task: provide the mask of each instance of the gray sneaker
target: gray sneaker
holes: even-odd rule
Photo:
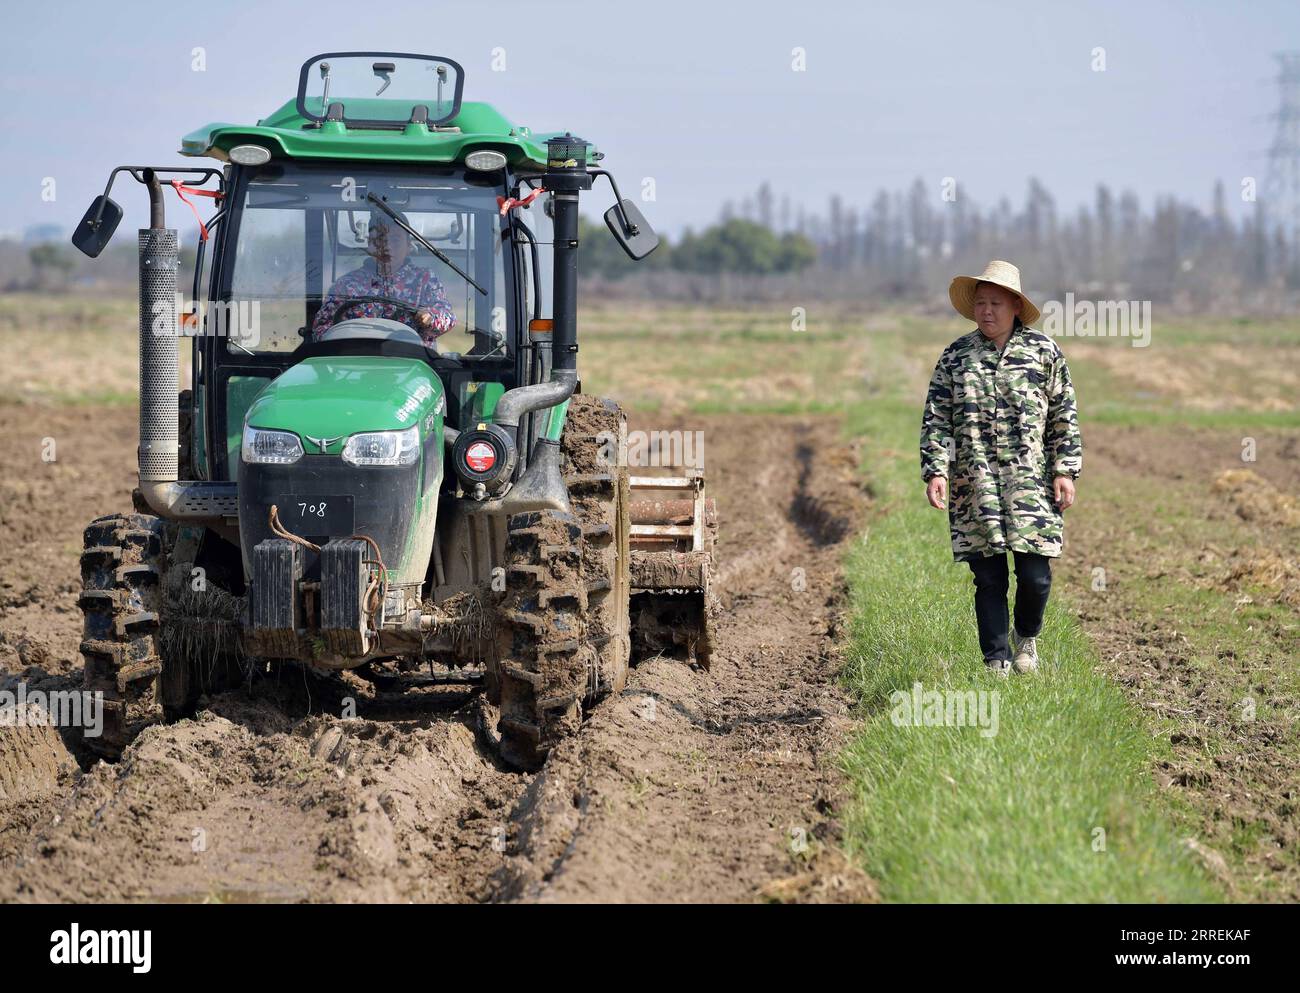
[[[987,668],[991,673],[999,677],[1004,678],[1008,676],[1012,664],[1010,660],[994,658],[987,658],[984,661]]]
[[[1028,674],[1038,670],[1038,657],[1036,645],[1036,637],[1030,638],[1021,638],[1013,629],[1011,636],[1014,658],[1012,665],[1013,671],[1018,674]]]

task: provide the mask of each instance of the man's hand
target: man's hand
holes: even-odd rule
[[[942,476],[934,476],[927,482],[926,494],[929,504],[936,509],[944,509],[946,505],[947,491],[947,478]]]
[[[1061,511],[1068,509],[1075,501],[1075,487],[1074,480],[1069,476],[1058,476],[1054,478],[1053,486],[1055,502]]]
[[[434,326],[434,317],[430,309],[426,308],[422,308],[416,312],[416,319],[422,331],[430,331]]]

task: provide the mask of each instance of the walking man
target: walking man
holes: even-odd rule
[[[1074,391],[1063,352],[1050,337],[1032,328],[1041,312],[1021,290],[1019,268],[1005,261],[991,261],[980,276],[956,276],[948,291],[955,310],[978,326],[946,347],[934,369],[924,410],[920,444],[922,473],[930,506],[948,510],[954,559],[967,562],[973,572],[979,641],[986,665],[998,675],[1031,673],[1037,669],[1037,642],[1051,585],[1050,560],[1062,554],[1063,512],[1075,502],[1075,485],[1083,460]],[[1012,554],[1017,583],[1013,630],[1008,615],[1008,553]]]

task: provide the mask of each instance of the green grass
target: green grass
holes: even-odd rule
[[[137,304],[133,299],[49,294],[0,294],[0,399],[0,403],[35,403],[43,405],[126,406],[136,404],[138,395]]]
[[[945,515],[927,508],[910,454],[916,430],[914,405],[891,401],[860,408],[852,415],[852,432],[873,440],[866,457],[877,506],[867,532],[848,557],[854,616],[845,678],[860,700],[863,724],[842,759],[856,796],[846,815],[848,847],[879,883],[886,900],[933,902],[1006,901],[1212,901],[1222,898],[1180,842],[1156,798],[1148,770],[1160,746],[1123,692],[1095,671],[1096,660],[1075,622],[1058,606],[1051,607],[1042,638],[1042,671],[1033,678],[996,679],[984,670],[976,638],[969,570],[950,559]],[[926,689],[998,691],[998,733],[988,738],[977,728],[895,726],[890,693],[909,690],[916,681]]]
[[[1253,346],[1273,346],[1278,345],[1295,348],[1300,327],[1295,318],[1236,318],[1189,316],[1158,320],[1152,330],[1152,345],[1156,343],[1181,346],[1230,341],[1244,341]]]
[[[1189,429],[1196,428],[1227,430],[1240,430],[1247,433],[1253,430],[1300,428],[1300,409],[1272,411],[1248,409],[1230,410],[1191,410],[1184,408],[1157,408],[1118,403],[1100,403],[1089,408],[1088,422],[1121,426],[1152,427],[1176,426]]]
[[[1088,498],[1103,506],[1123,501],[1145,509],[1128,523],[1125,545],[1104,562],[1113,581],[1103,596],[1117,599],[1125,616],[1148,627],[1177,632],[1176,651],[1184,681],[1163,680],[1165,707],[1146,711],[1148,726],[1165,736],[1185,736],[1174,765],[1193,776],[1192,790],[1202,795],[1195,803],[1181,803],[1173,810],[1182,833],[1193,835],[1224,856],[1233,876],[1233,900],[1292,900],[1300,859],[1300,848],[1278,840],[1278,825],[1294,816],[1294,791],[1278,780],[1300,766],[1300,719],[1293,704],[1300,694],[1300,626],[1295,609],[1279,598],[1279,590],[1242,577],[1225,580],[1226,565],[1219,553],[1206,557],[1207,550],[1249,555],[1294,547],[1294,532],[1270,531],[1229,514],[1206,518],[1207,479],[1154,479],[1114,468],[1091,477]]]

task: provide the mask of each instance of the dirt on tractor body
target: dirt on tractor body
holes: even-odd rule
[[[580,732],[557,747],[540,773],[524,775],[507,770],[487,745],[476,695],[464,687],[443,687],[396,702],[342,680],[316,680],[289,666],[256,675],[248,687],[212,698],[194,720],[148,728],[114,765],[93,760],[72,732],[35,734],[6,777],[25,785],[0,796],[0,899],[11,901],[623,901],[868,900],[875,886],[840,856],[835,810],[847,800],[835,759],[850,727],[850,699],[837,682],[833,642],[841,611],[843,542],[858,529],[864,501],[856,482],[856,460],[832,422],[762,417],[706,417],[682,426],[707,432],[709,486],[721,519],[716,582],[722,601],[709,671],[666,658],[644,659],[633,669],[626,689],[587,714]],[[13,404],[0,411],[0,680],[53,689],[80,689],[78,563],[81,529],[97,515],[130,509],[135,421],[133,408],[38,409]],[[58,439],[57,462],[41,461],[44,437]],[[357,699],[357,717],[337,717],[347,695]]]

